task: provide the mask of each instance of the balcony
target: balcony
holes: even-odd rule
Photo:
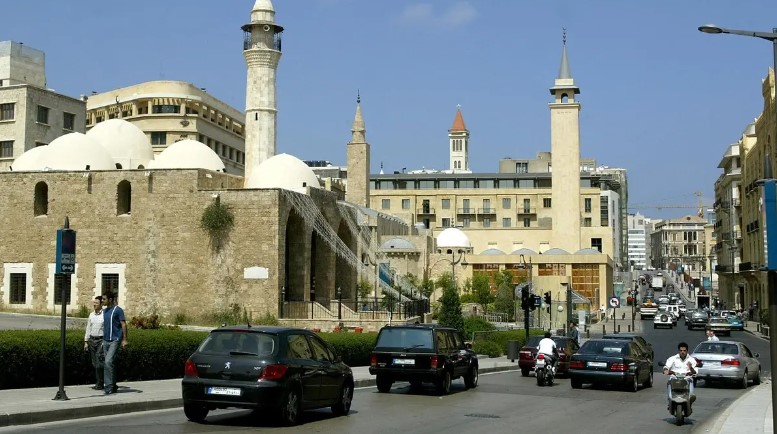
[[[716,264],[715,267],[714,271],[716,272],[723,273],[730,273],[731,271],[731,267],[727,265],[721,264]]]
[[[435,215],[436,213],[434,208],[426,207],[421,207],[423,208],[418,208],[416,214],[419,215]]]
[[[485,208],[479,208],[478,210],[478,214],[495,215],[496,213],[496,209],[494,208],[489,207]]]
[[[741,199],[739,198],[733,198],[733,206],[736,207],[741,207]]]
[[[516,210],[517,215],[534,214],[536,214],[536,208],[532,207],[523,207],[525,208],[520,208]]]
[[[460,215],[474,215],[475,213],[475,208],[472,208],[466,207],[464,208],[458,208],[457,210],[457,214]]]
[[[739,265],[739,272],[750,271],[752,271],[754,268],[752,262],[741,262]]]

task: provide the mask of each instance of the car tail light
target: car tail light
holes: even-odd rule
[[[545,357],[544,354],[540,353],[537,355],[537,359],[542,360],[544,360]]]
[[[438,368],[438,356],[432,356],[430,360],[430,364],[432,369],[434,369]]]
[[[703,365],[703,361],[695,357],[694,358],[694,359],[696,362],[697,367],[702,367]]]
[[[584,362],[580,361],[571,361],[569,367],[573,369],[582,369],[584,366]]]
[[[198,375],[197,369],[195,363],[191,360],[187,360],[185,364],[185,376],[193,377],[197,377]]]
[[[738,366],[740,365],[740,361],[737,359],[733,358],[729,358],[722,361],[721,360],[721,365],[732,366]]]
[[[624,363],[615,363],[611,364],[610,369],[611,371],[622,372],[626,372],[628,369],[628,365]]]
[[[372,353],[370,357],[370,366],[375,367],[377,366],[377,354]]]
[[[531,359],[532,358],[532,354],[531,351],[520,351],[519,354],[519,358],[527,359]]]
[[[286,373],[288,369],[288,365],[276,364],[272,364],[266,366],[263,370],[259,378],[261,380],[268,380],[272,381],[277,380],[283,377]]]

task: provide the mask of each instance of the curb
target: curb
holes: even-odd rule
[[[32,411],[24,413],[8,414],[0,414],[0,427],[35,424],[87,418],[108,415],[116,415],[137,412],[173,408],[182,406],[182,398],[171,399],[151,400],[139,402],[97,404],[81,408],[72,408],[56,410]]]

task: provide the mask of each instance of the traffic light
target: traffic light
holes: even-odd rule
[[[535,304],[536,300],[534,296],[535,295],[529,295],[528,304],[528,308],[533,311],[534,310],[536,309],[536,305]]]
[[[552,292],[548,291],[544,293],[544,301],[547,305],[551,305],[552,302],[551,297],[551,293]]]
[[[528,288],[522,288],[521,293],[521,306],[524,311],[528,311],[530,309],[529,302],[530,304],[529,296],[529,292]]]

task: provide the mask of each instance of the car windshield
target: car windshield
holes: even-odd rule
[[[708,342],[703,342],[698,345],[694,351],[694,353],[705,354],[723,354],[734,355],[738,354],[738,349],[736,344],[721,343],[713,341]]]
[[[726,319],[731,323],[739,323],[743,321],[737,317],[734,317],[730,316]]]
[[[609,340],[592,340],[583,344],[577,354],[603,355],[608,356],[619,356],[628,354],[628,342]]]
[[[420,349],[433,350],[432,330],[428,329],[412,328],[403,328],[391,327],[389,328],[384,328],[380,333],[376,344],[376,348],[397,348],[405,350]]]
[[[226,355],[240,355],[271,356],[277,354],[277,336],[265,333],[227,330],[223,331],[212,331],[200,346],[198,351],[204,353]]]
[[[531,336],[525,345],[531,347],[538,347],[540,340],[544,338],[543,336]]]

